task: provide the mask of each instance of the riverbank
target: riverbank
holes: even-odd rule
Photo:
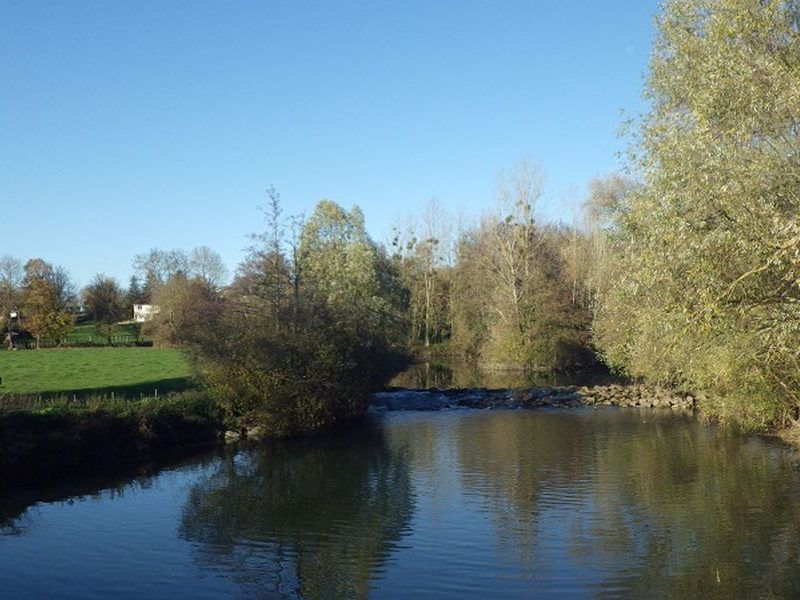
[[[74,471],[101,470],[114,465],[135,464],[162,455],[176,454],[221,443],[224,426],[221,411],[207,396],[197,390],[131,401],[101,397],[91,397],[83,400],[53,399],[45,400],[18,398],[4,400],[0,415],[0,487],[50,478],[61,478]]]
[[[116,464],[133,464],[161,456],[175,455],[206,447],[245,440],[260,440],[270,437],[269,432],[256,425],[233,431],[216,403],[198,389],[181,393],[132,401],[96,397],[77,402],[64,399],[38,402],[34,400],[5,401],[0,409],[0,480],[4,486],[49,478],[62,478],[75,471],[101,469]],[[641,385],[610,384],[587,386],[554,386],[514,389],[438,389],[392,388],[373,394],[368,411],[400,410],[421,411],[454,408],[487,409],[533,409],[608,406],[660,409],[693,413],[699,400],[691,394]],[[796,446],[800,445],[800,433],[794,431],[792,436],[781,437]]]

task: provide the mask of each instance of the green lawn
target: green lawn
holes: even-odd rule
[[[191,370],[187,360],[180,350],[140,347],[120,347],[116,348],[74,348],[8,351],[0,351],[0,375],[2,382],[0,393],[54,395],[52,394],[83,395],[93,393],[137,397],[141,394],[152,395],[157,388],[160,393],[188,388],[191,383]]]

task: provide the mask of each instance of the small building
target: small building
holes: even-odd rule
[[[160,313],[160,307],[156,305],[144,304],[135,304],[133,307],[133,320],[138,323],[142,323],[150,321],[156,314]]]

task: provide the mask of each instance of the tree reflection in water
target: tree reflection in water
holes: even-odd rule
[[[441,389],[464,389],[477,388],[502,389],[527,388],[541,386],[576,385],[595,385],[611,383],[619,380],[601,368],[580,371],[559,373],[539,372],[514,369],[486,369],[473,362],[452,358],[442,358],[441,360],[427,361],[415,363],[399,374],[390,382],[390,386],[414,389],[436,388]]]
[[[388,449],[380,429],[370,426],[360,430],[351,430],[322,439],[268,445],[248,451],[230,454],[213,473],[191,487],[181,520],[180,535],[195,544],[196,559],[201,566],[219,570],[236,580],[247,596],[296,595],[310,598],[367,597],[371,580],[379,574],[396,545],[408,530],[414,505],[406,454]]]
[[[303,596],[309,598],[362,597],[369,595],[463,597],[554,595],[649,597],[800,597],[800,476],[797,452],[778,444],[707,428],[691,418],[645,410],[578,409],[574,410],[397,412],[379,416],[377,425],[342,431],[325,438],[211,453],[154,476],[81,482],[4,495],[0,499],[0,574],[6,595],[45,597],[31,582],[40,572],[47,581],[53,559],[50,546],[69,550],[71,580],[64,593],[79,596],[118,585],[121,568],[142,597],[156,588],[163,595],[228,597],[232,581],[243,597]],[[72,507],[63,499],[92,496],[93,500]]]
[[[637,597],[766,596],[785,597],[800,594],[800,476],[787,466],[795,451],[754,438],[709,430],[693,420],[643,411],[609,410],[530,414],[507,413],[481,419],[479,424],[463,418],[455,436],[464,491],[481,497],[495,521],[499,545],[533,577],[543,569],[557,569],[577,575],[598,574],[597,583],[590,586],[598,595],[623,593]],[[564,565],[552,565],[552,537],[545,542],[538,538],[555,530],[567,532]]]

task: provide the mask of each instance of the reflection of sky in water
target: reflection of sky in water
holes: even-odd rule
[[[33,505],[0,534],[0,588],[11,597],[248,597],[303,592],[310,597],[360,596],[370,591],[379,597],[527,597],[534,594],[667,596],[794,595],[800,590],[800,477],[791,467],[795,453],[777,445],[713,432],[688,419],[646,411],[580,410],[566,411],[460,411],[392,413],[381,417],[382,428],[322,440],[270,445],[256,452],[206,457],[153,477],[72,501]],[[0,514],[10,504],[0,500]]]
[[[223,574],[201,573],[192,560],[189,543],[175,536],[187,489],[200,474],[197,470],[189,468],[181,471],[162,473],[145,488],[134,484],[117,493],[101,492],[95,496],[31,507],[32,521],[23,535],[0,539],[0,587],[12,597],[49,598],[107,598],[111,597],[152,598],[165,596],[169,590],[190,590],[193,598],[217,598],[236,594],[236,588]]]

